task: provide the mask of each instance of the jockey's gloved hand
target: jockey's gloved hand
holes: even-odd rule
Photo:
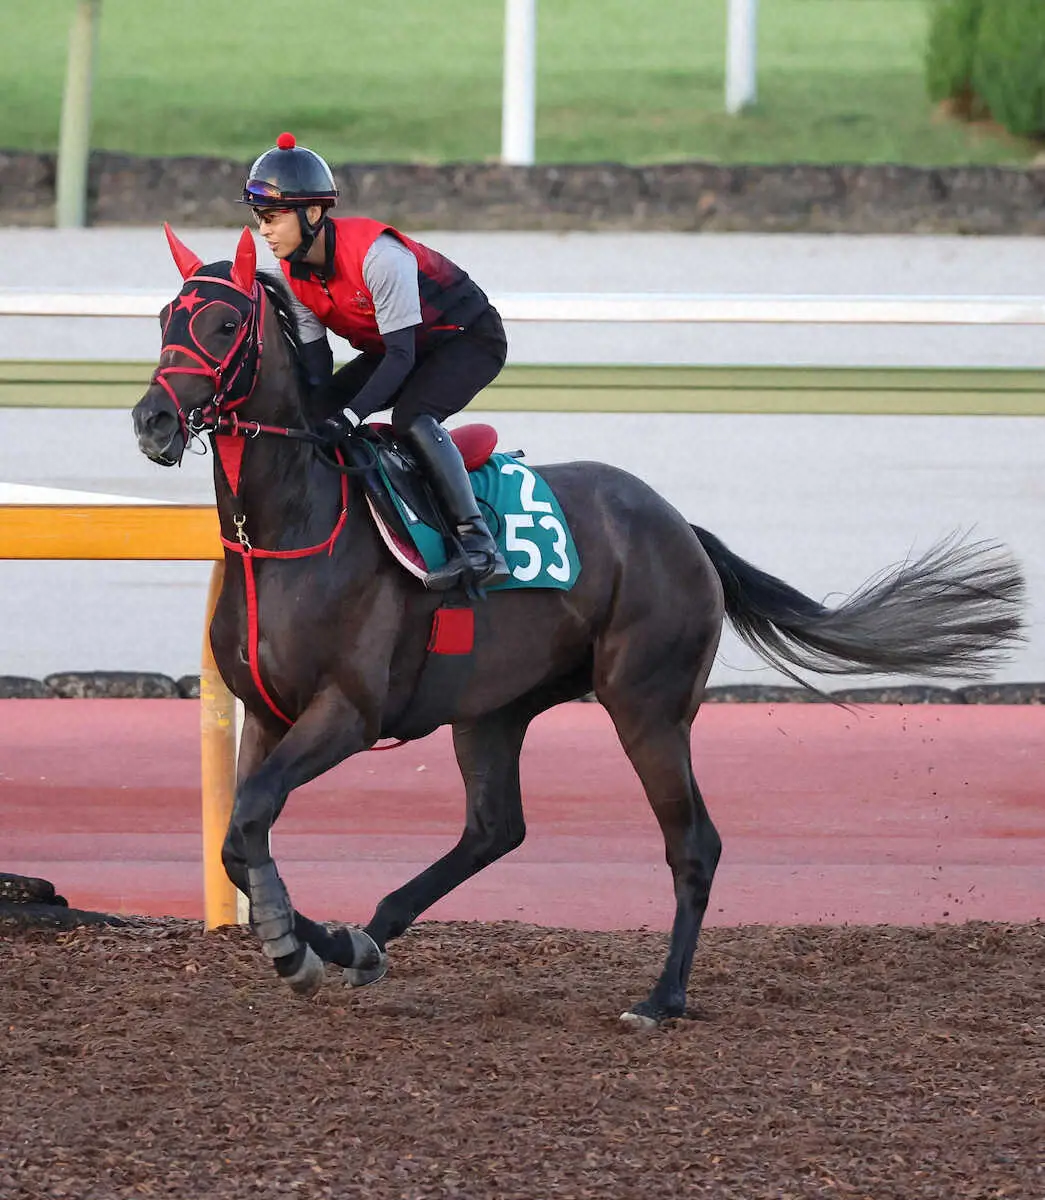
[[[360,419],[350,408],[326,419],[325,424],[331,428],[338,436],[346,436],[352,433],[361,423]]]

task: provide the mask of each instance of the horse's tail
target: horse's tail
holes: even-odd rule
[[[969,543],[953,537],[937,544],[917,560],[891,568],[874,577],[836,608],[827,608],[733,554],[718,538],[697,526],[692,527],[722,581],[726,613],[741,639],[765,660],[802,685],[811,687],[793,671],[793,667],[821,674],[894,674],[983,677],[999,664],[1021,637],[1025,583],[1018,564],[1002,546],[988,542]]]

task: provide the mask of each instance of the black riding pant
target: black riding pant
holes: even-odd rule
[[[392,425],[397,434],[404,432],[419,415],[429,415],[441,422],[462,409],[498,375],[506,360],[507,344],[501,317],[491,306],[467,329],[437,344],[416,364],[392,400]],[[338,409],[347,407],[381,362],[381,356],[363,353],[335,373],[326,390],[326,398],[335,399]]]

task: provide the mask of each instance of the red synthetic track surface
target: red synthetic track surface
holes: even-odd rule
[[[725,846],[709,909],[708,923],[916,923],[973,919],[1024,921],[1045,916],[1045,706],[876,706],[847,711],[826,705],[742,705],[707,705],[694,726],[694,769]],[[0,870],[47,877],[76,908],[201,917],[198,705],[189,701],[0,701]],[[522,847],[441,901],[426,915],[438,919],[506,919],[584,929],[669,928],[674,910],[658,827],[602,708],[574,703],[540,717],[531,728],[521,765],[529,836]],[[293,795],[273,834],[273,852],[298,908],[319,919],[366,920],[379,898],[449,849],[460,831],[463,794],[447,730],[394,752],[360,755]]]

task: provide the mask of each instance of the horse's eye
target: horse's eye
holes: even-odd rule
[[[228,320],[222,324],[222,331],[228,333],[235,332],[239,324],[236,320]]]

